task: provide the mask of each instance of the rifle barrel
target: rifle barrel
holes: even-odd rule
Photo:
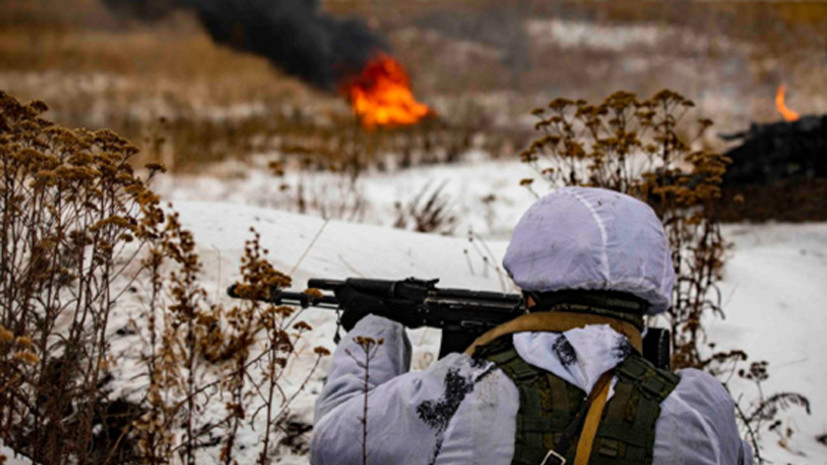
[[[331,309],[339,309],[339,304],[338,300],[335,296],[329,295],[324,295],[320,298],[301,292],[281,292],[280,298],[281,304],[290,305],[299,305],[304,308],[308,307],[313,307]]]
[[[310,306],[314,307],[332,309],[338,309],[339,304],[337,298],[331,295],[325,295],[318,297],[302,292],[296,292],[282,291],[274,288],[271,292],[272,298],[261,297],[256,300],[270,303],[276,305],[297,305],[305,308]],[[236,286],[232,285],[227,290],[228,295],[233,298],[244,298],[236,292]]]

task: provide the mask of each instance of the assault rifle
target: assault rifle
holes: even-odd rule
[[[439,279],[425,280],[413,278],[398,281],[357,278],[349,278],[345,280],[315,279],[308,280],[308,288],[334,292],[344,286],[350,286],[356,291],[374,296],[386,302],[387,311],[376,314],[399,322],[410,328],[425,326],[442,329],[442,335],[439,359],[452,352],[462,352],[477,338],[490,329],[526,313],[525,301],[521,295],[459,289],[443,289],[435,287]],[[276,288],[271,290],[268,295],[258,299],[277,305],[288,305],[339,310],[339,303],[335,295],[285,291]],[[669,331],[650,328],[643,342],[644,356],[657,366],[669,369]],[[235,285],[227,289],[230,297],[243,298],[236,291]]]
[[[412,328],[427,326],[443,329],[439,357],[441,358],[451,352],[462,352],[478,337],[490,329],[527,312],[521,295],[458,289],[440,289],[436,287],[438,280],[424,280],[413,278],[398,281],[356,278],[350,278],[345,280],[313,279],[308,280],[308,288],[330,291],[335,291],[343,286],[350,286],[355,290],[384,300],[387,304],[388,311],[378,314]],[[339,306],[337,297],[325,293],[320,297],[308,293],[274,290],[263,300],[278,305],[295,305],[305,308],[309,306],[337,310]],[[234,285],[227,290],[230,297],[238,297]]]

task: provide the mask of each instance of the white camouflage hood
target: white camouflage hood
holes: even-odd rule
[[[627,195],[605,189],[578,187],[565,187],[548,194],[532,205],[519,222],[514,231],[503,262],[504,266],[519,287],[527,291],[545,292],[569,289],[607,290],[629,292],[651,303],[649,314],[657,314],[669,308],[674,278],[674,272],[668,245],[661,222],[648,205]]]

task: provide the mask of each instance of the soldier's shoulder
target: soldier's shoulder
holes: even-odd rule
[[[673,396],[675,396],[685,403],[696,408],[718,408],[722,406],[734,407],[734,402],[731,396],[719,379],[705,372],[697,369],[690,368],[677,371],[676,375],[681,379],[673,392]]]

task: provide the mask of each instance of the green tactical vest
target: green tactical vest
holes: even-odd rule
[[[635,351],[615,368],[617,379],[613,396],[606,405],[595,438],[589,465],[635,465],[652,463],[656,421],[660,412],[660,404],[676,386],[679,380],[676,375],[656,368]],[[520,402],[516,420],[515,449],[511,465],[538,465],[555,445],[583,405],[585,398],[583,391],[551,373],[531,365],[520,358],[513,346],[511,336],[505,336],[475,350],[474,357],[492,361],[513,381],[519,390]],[[566,463],[573,463],[578,440],[576,436],[567,451],[555,451],[566,458]]]

